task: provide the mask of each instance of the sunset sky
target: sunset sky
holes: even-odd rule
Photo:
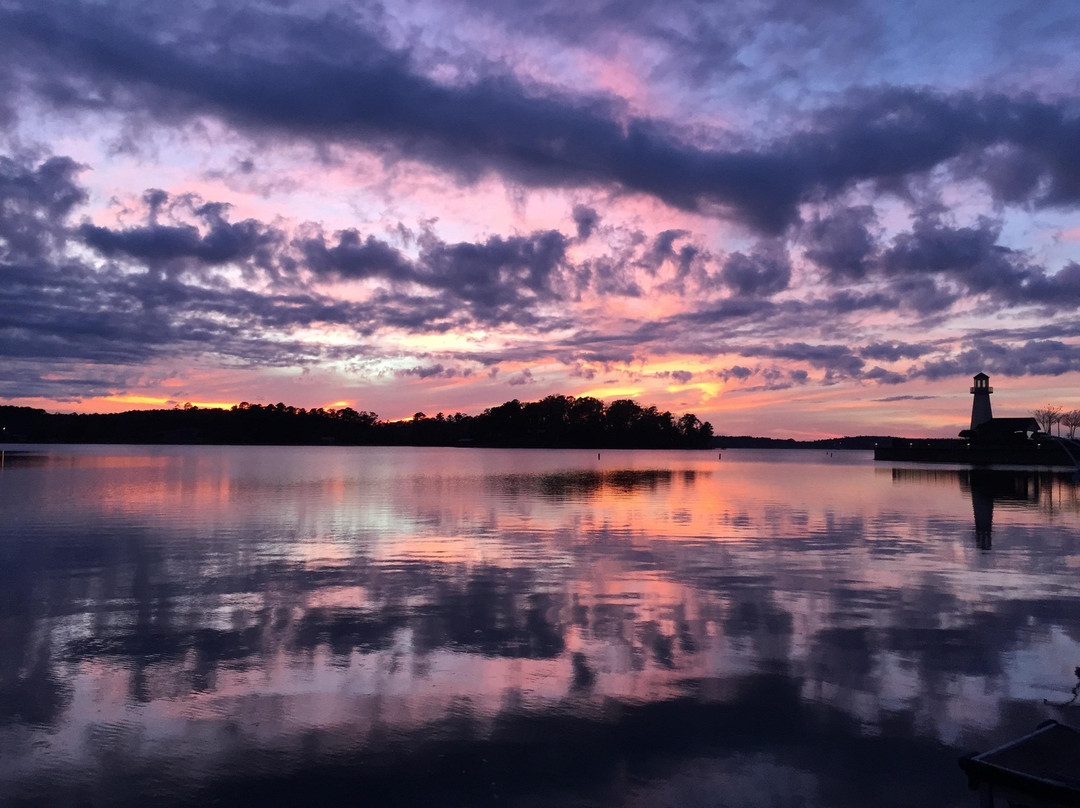
[[[1062,2],[791,0],[692,2],[685,0],[481,0],[196,2],[0,0],[0,402],[67,412],[280,401],[302,407],[352,406],[391,419],[438,411],[474,413],[512,398],[535,400],[554,393],[628,399],[711,420],[717,432],[805,438],[849,434],[953,435],[967,424],[972,374],[990,373],[996,415],[1020,415],[1048,403],[1080,409],[1080,5]]]

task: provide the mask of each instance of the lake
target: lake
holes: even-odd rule
[[[1080,660],[1080,487],[1070,474],[875,464],[869,453],[812,451],[617,451],[298,447],[49,447],[25,454],[5,452],[0,477],[0,798],[4,805],[279,805],[302,804],[578,806],[977,806],[956,758],[1027,733],[1046,718],[1077,722],[1080,711],[1068,705]]]

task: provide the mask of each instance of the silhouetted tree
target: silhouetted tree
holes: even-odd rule
[[[51,415],[43,411],[0,406],[4,421],[3,439],[48,442],[79,442],[291,444],[477,445],[482,446],[687,448],[708,446],[713,428],[690,413],[676,418],[654,406],[643,407],[631,399],[616,400],[608,408],[597,398],[550,395],[539,401],[523,403],[516,398],[473,417],[459,412],[449,417],[441,412],[431,419],[418,410],[410,420],[381,422],[375,413],[346,407],[340,409],[304,408],[279,403],[262,405],[243,401],[227,410],[178,405],[170,410],[134,411],[119,414]]]
[[[1036,419],[1043,431],[1049,433],[1053,425],[1058,422],[1062,414],[1062,407],[1047,404],[1045,408],[1036,409],[1031,411],[1031,416]]]
[[[1074,439],[1077,428],[1080,427],[1080,410],[1073,410],[1064,412],[1060,415],[1059,422],[1068,429],[1067,436],[1070,439]]]

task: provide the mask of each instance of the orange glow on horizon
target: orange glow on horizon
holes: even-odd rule
[[[575,395],[579,398],[586,397],[591,397],[603,400],[607,402],[611,400],[626,398],[638,398],[646,389],[642,386],[634,387],[622,387],[596,388],[580,392]]]
[[[194,407],[202,409],[229,409],[238,402],[215,402],[186,400],[182,402],[176,399],[151,396],[129,394],[127,395],[117,395],[101,397],[97,400],[113,403],[140,405],[162,408],[170,408],[174,406],[183,406],[190,403]]]
[[[702,382],[700,383],[694,383],[674,385],[667,386],[666,391],[670,393],[677,393],[692,390],[700,391],[702,401],[709,401],[718,397],[725,388],[724,382]]]

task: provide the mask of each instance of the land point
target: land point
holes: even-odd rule
[[[1064,466],[1080,468],[1080,442],[1041,431],[1038,421],[1032,417],[1014,417],[994,418],[990,398],[993,392],[988,374],[980,372],[974,376],[970,392],[973,396],[970,428],[961,431],[957,439],[887,439],[874,448],[874,460],[989,465]]]

